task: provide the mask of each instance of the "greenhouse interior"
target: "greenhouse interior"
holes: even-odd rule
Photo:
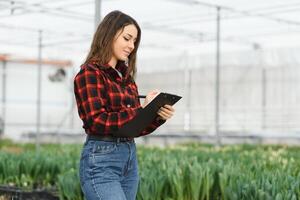
[[[0,200],[19,199],[60,199],[73,200],[94,199],[92,195],[97,194],[99,199],[116,200],[261,200],[300,200],[300,34],[300,2],[296,0],[237,1],[229,0],[155,0],[149,1],[127,0],[94,0],[90,1],[76,0],[29,0],[0,0]],[[84,160],[84,151],[90,141],[106,142],[104,146],[92,146],[92,150],[114,148],[111,152],[106,152],[105,157],[111,161],[124,144],[133,145],[133,151],[129,147],[129,156],[124,169],[129,170],[133,162],[129,162],[133,154],[138,164],[138,179],[135,196],[121,188],[122,197],[111,187],[112,195],[94,185],[94,191],[86,189],[82,167]],[[107,27],[107,34],[101,31],[108,17],[112,12],[125,14],[136,21],[140,29],[131,21],[117,29],[123,35],[131,24],[137,32],[137,38],[129,34],[133,43],[127,60],[117,59],[115,45],[120,39],[112,34],[116,25],[110,21]],[[162,94],[179,97],[171,106],[173,110],[161,111],[166,103],[157,107],[151,119],[145,127],[135,135],[129,131],[122,137],[114,135],[113,128],[117,127],[118,131],[136,119],[141,119],[158,98],[148,95],[154,90]],[[122,93],[113,93],[99,82],[102,77],[109,77],[101,67],[109,67],[121,81],[128,76],[116,67],[126,66],[126,73],[133,68],[133,62],[136,68],[134,84],[130,84],[126,90],[115,81],[105,83],[122,88]],[[93,48],[93,42],[111,36],[110,58],[101,66],[97,64],[85,64]],[[100,167],[100,163],[94,170],[113,174],[117,171],[106,171],[110,167],[115,170],[116,166]],[[86,163],[92,163],[101,156],[91,151]],[[115,57],[118,66],[105,65]],[[137,130],[143,120],[137,121],[135,126],[130,126]],[[93,97],[93,85],[98,95]],[[134,109],[128,101],[139,106]],[[125,23],[119,19],[116,23]],[[91,74],[100,75],[94,78]],[[103,41],[98,46],[105,45]]]

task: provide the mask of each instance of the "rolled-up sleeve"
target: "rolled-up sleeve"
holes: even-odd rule
[[[149,125],[141,132],[139,136],[144,136],[149,134],[156,130],[157,128],[166,122],[166,120],[159,119],[159,117],[155,118],[153,122]]]

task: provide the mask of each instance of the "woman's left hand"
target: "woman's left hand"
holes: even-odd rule
[[[170,119],[173,115],[175,111],[175,109],[170,105],[165,105],[159,109],[157,113],[161,119],[165,120]]]

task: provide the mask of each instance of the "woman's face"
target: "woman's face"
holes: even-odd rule
[[[125,61],[129,58],[128,57],[135,47],[134,44],[137,38],[138,31],[136,27],[132,24],[125,26],[123,30],[119,30],[116,35],[114,39],[113,46],[113,50],[112,59],[118,60]]]

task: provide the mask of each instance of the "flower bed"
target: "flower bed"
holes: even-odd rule
[[[197,144],[187,144],[165,149],[138,147],[138,154],[140,174],[140,182],[137,200],[206,200],[210,199],[239,200],[247,199],[264,200],[283,200],[287,199],[296,200],[300,197],[300,148],[296,147],[274,146],[235,145],[216,148],[212,146]],[[81,145],[43,145],[39,152],[35,152],[34,145],[20,145],[16,144],[0,145],[0,184],[10,186],[3,189],[1,194],[14,195],[23,195],[21,199],[26,199],[26,194],[31,194],[32,198],[43,199],[33,195],[51,194],[56,193],[53,198],[73,200],[83,200],[78,178],[78,167]],[[15,191],[8,191],[13,186]],[[13,152],[7,149],[14,149]],[[44,188],[42,192],[39,188]]]

